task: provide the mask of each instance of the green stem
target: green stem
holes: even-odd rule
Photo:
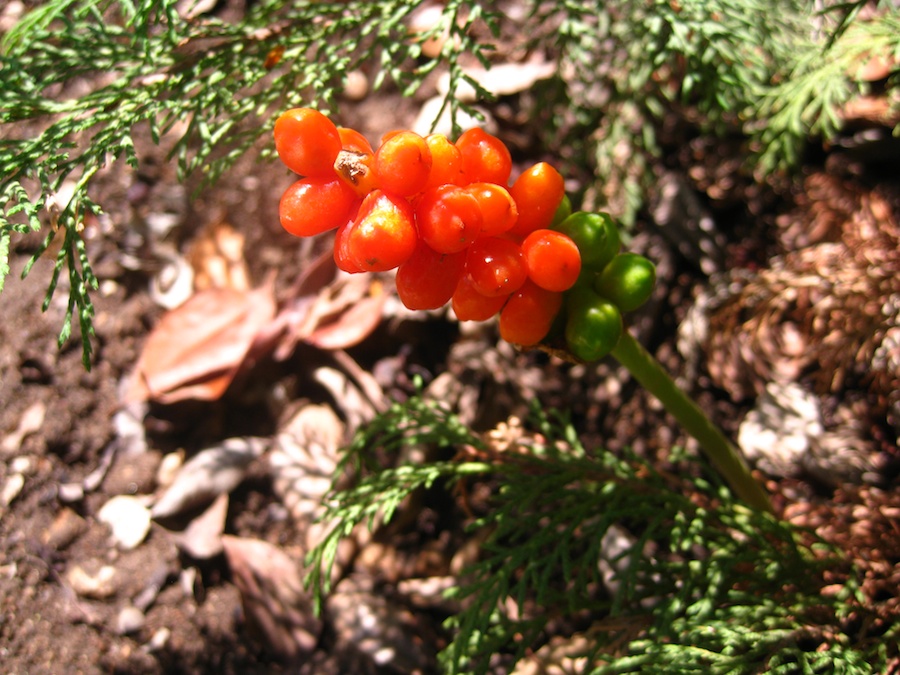
[[[767,494],[751,474],[747,465],[723,433],[687,395],[680,389],[655,358],[642,347],[626,330],[611,353],[647,390],[660,400],[668,412],[674,416],[687,432],[697,440],[708,458],[740,499],[760,510],[772,512],[773,508]]]

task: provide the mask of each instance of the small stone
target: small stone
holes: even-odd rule
[[[157,470],[156,481],[159,486],[165,488],[171,485],[184,462],[184,453],[180,451],[166,454],[162,459]]]
[[[36,469],[35,457],[28,455],[23,455],[15,458],[10,462],[9,467],[11,473],[18,473],[24,476],[30,475],[34,473]]]
[[[149,642],[146,645],[146,649],[151,652],[159,651],[166,646],[171,636],[171,630],[165,627],[161,627],[155,631]]]
[[[127,635],[138,631],[144,626],[145,620],[144,614],[137,608],[129,605],[122,608],[119,613],[116,619],[116,632],[121,635]]]
[[[103,599],[111,597],[117,592],[116,573],[115,568],[109,565],[100,566],[93,574],[80,565],[76,565],[67,572],[66,579],[73,591],[80,596],[97,599]]]
[[[367,76],[360,70],[353,70],[348,72],[345,80],[343,94],[348,100],[355,101],[360,101],[364,99],[369,91],[369,84]]]
[[[69,507],[62,507],[48,528],[42,533],[41,540],[48,547],[58,551],[66,548],[88,529],[88,524],[79,514]]]
[[[85,491],[83,485],[80,483],[65,483],[59,485],[57,495],[60,501],[64,503],[72,503],[80,501],[84,498]]]
[[[0,506],[5,507],[10,505],[20,493],[23,488],[25,483],[25,479],[23,475],[19,473],[13,473],[6,480],[3,487],[0,491]]]
[[[140,498],[123,495],[112,498],[103,506],[98,514],[99,520],[109,526],[112,532],[112,537],[121,548],[129,550],[134,548],[144,541],[149,531],[151,523],[150,511]]]

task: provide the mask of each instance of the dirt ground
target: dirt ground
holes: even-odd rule
[[[610,361],[591,368],[568,365],[538,352],[522,354],[499,342],[493,326],[461,327],[444,315],[410,315],[393,298],[389,277],[342,290],[355,302],[372,302],[367,321],[351,315],[336,333],[303,335],[281,354],[260,342],[221,395],[208,400],[134,401],[135,374],[150,336],[163,322],[183,280],[167,285],[158,278],[186,261],[195,273],[184,299],[207,284],[235,293],[211,306],[224,312],[236,302],[245,313],[270,301],[279,312],[336,287],[309,277],[314,261],[328,243],[305,244],[283,233],[277,219],[277,200],[292,178],[279,166],[246,157],[218,184],[193,195],[149,144],[139,173],[116,164],[98,179],[95,196],[107,213],[87,226],[88,250],[101,286],[94,294],[96,333],[91,371],[83,369],[78,338],[56,347],[67,298],[64,280],[46,311],[40,312],[53,260],[41,259],[26,280],[17,279],[37,240],[22,240],[11,253],[12,272],[0,300],[0,661],[9,673],[432,672],[442,640],[440,608],[417,606],[401,589],[404,579],[438,577],[455,555],[450,542],[437,543],[441,504],[431,505],[402,535],[422,548],[363,541],[322,621],[310,620],[294,571],[275,570],[282,558],[299,561],[311,535],[303,504],[314,510],[315,488],[285,488],[289,430],[301,426],[295,445],[329,429],[342,442],[386,401],[410,394],[416,375],[445,395],[471,425],[485,430],[524,410],[533,396],[550,406],[569,408],[587,438],[652,455],[686,440],[673,422]],[[789,324],[809,340],[840,341],[835,323],[797,321],[796,312],[815,314],[815,302],[782,305],[791,264],[816,245],[847,241],[847,228],[872,227],[879,263],[895,274],[899,202],[891,189],[898,167],[839,153],[815,158],[791,186],[732,185],[724,199],[701,138],[659,168],[717,222],[737,223],[720,233],[721,270],[738,268],[753,276],[755,295],[738,293],[710,304],[710,320],[724,338],[679,350],[678,332],[712,284],[693,258],[655,224],[652,210],[643,215],[633,244],[659,261],[660,291],[632,326],[638,335],[696,394],[699,401],[733,436],[779,372],[808,389],[820,412],[815,459],[792,464],[762,458],[763,478],[781,514],[813,526],[857,557],[866,571],[865,593],[887,623],[898,612],[900,493],[897,489],[897,358],[887,345],[896,331],[896,314],[878,317],[850,360],[805,360],[784,345],[785,332],[765,344],[743,344],[737,330],[762,313],[755,336]],[[230,443],[242,444],[235,474],[213,473],[213,492],[196,477],[187,504],[162,515],[158,504],[180,462]],[[411,125],[422,103],[385,92],[345,102],[343,122],[377,138],[384,130]],[[115,537],[104,508],[120,496],[128,497],[124,529]],[[384,626],[374,639],[390,656],[357,640],[367,612]],[[336,413],[303,428],[296,415],[319,404]],[[815,379],[821,362],[844,374],[840,382]],[[146,536],[127,543],[155,507]],[[826,278],[834,271],[821,256],[813,266]],[[223,355],[198,378],[234,362]],[[201,511],[211,530],[189,530]],[[298,666],[298,649],[318,644]],[[807,223],[804,237],[791,235],[795,223]],[[896,293],[884,274],[878,292]],[[356,342],[350,332],[359,325],[366,336]],[[762,356],[748,361],[739,344]],[[679,223],[695,223],[684,206]],[[264,542],[272,548],[254,549],[249,540]],[[764,309],[750,299],[769,298]]]

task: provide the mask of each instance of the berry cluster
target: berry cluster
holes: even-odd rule
[[[498,314],[501,338],[527,347],[545,340],[566,306],[565,339],[570,352],[591,361],[611,351],[621,332],[621,311],[630,311],[648,297],[647,274],[635,273],[635,267],[653,272],[652,265],[628,263],[618,251],[619,239],[615,224],[603,214],[571,213],[561,174],[544,161],[525,170],[510,184],[512,161],[507,146],[480,128],[468,129],[454,143],[438,133],[424,137],[408,130],[387,133],[377,150],[356,130],[339,127],[317,110],[301,108],[286,111],[276,121],[274,131],[276,150],[286,166],[301,176],[282,196],[279,209],[282,226],[295,236],[312,236],[335,229],[334,257],[339,268],[349,273],[396,270],[396,287],[401,301],[410,309],[436,309],[450,302],[459,320],[486,320]]]

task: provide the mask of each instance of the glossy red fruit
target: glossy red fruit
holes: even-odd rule
[[[434,250],[441,253],[454,253],[464,250],[478,237],[482,226],[482,216],[477,202],[474,197],[461,187],[453,185],[444,185],[424,192],[416,203],[415,212],[419,235]]]
[[[510,297],[502,309],[499,322],[500,334],[503,339],[509,342],[523,346],[533,346],[540,342],[549,332],[563,303],[563,294],[543,289],[529,280]]]
[[[529,278],[542,288],[553,291],[560,292],[570,289],[578,280],[581,270],[581,258],[579,250],[574,241],[565,234],[547,229],[540,229],[534,231],[526,237],[521,246]]]
[[[309,108],[296,108],[284,112],[277,119],[274,126],[274,137],[276,150],[283,163],[294,172],[306,177],[330,177],[334,175],[334,164],[342,145],[340,135],[336,126],[331,120],[319,111]]]
[[[331,178],[311,177],[300,179],[287,188],[282,195],[279,205],[279,213],[280,221],[285,230],[296,236],[314,236],[341,226],[354,216],[360,201],[355,192],[336,176]]]
[[[413,254],[418,240],[412,208],[405,199],[376,189],[363,200],[353,224],[346,233],[346,249],[349,260],[363,271],[386,271],[396,268],[408,260]]]
[[[490,297],[507,296],[520,288],[528,277],[525,260],[521,247],[512,240],[496,237],[477,239],[467,250],[466,271],[475,288],[480,294]]]
[[[437,309],[449,302],[465,271],[466,253],[462,252],[450,254],[437,253],[421,240],[410,258],[398,267],[396,278],[396,286],[401,302],[410,310],[424,310]]]

